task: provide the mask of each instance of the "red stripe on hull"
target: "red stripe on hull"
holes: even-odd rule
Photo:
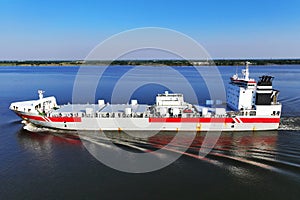
[[[240,118],[240,120],[244,123],[278,123],[280,122],[280,118]]]
[[[26,119],[30,119],[38,121],[46,121],[43,117],[39,116],[34,116],[28,115],[18,114],[21,118]]]
[[[235,123],[233,119],[234,118],[149,118],[149,122],[152,123]],[[280,122],[280,118],[239,118],[242,123],[278,123]]]
[[[81,118],[79,117],[48,117],[49,120],[53,122],[81,122]]]
[[[149,122],[152,123],[164,123],[162,122],[171,123],[232,123],[233,121],[233,119],[231,118],[149,118]]]
[[[48,117],[36,116],[28,115],[18,114],[21,118],[25,119],[29,119],[39,121],[56,122],[81,122],[81,118],[79,117]]]

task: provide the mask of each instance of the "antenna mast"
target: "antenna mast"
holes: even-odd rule
[[[249,79],[249,64],[252,64],[250,62],[246,61],[246,69],[244,71],[244,77],[247,82]]]

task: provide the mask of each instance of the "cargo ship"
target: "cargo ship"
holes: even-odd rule
[[[226,91],[227,99],[226,106],[219,103],[213,103],[218,101],[210,100],[204,105],[196,105],[185,102],[183,94],[179,93],[172,93],[167,91],[156,96],[156,103],[153,105],[139,104],[137,100],[132,99],[130,103],[124,104],[111,104],[100,99],[97,104],[77,104],[57,105],[55,96],[44,97],[44,91],[38,90],[39,98],[36,100],[24,101],[11,103],[9,108],[24,120],[37,126],[63,130],[112,131],[218,131],[245,131],[276,130],[279,126],[282,106],[278,99],[279,91],[274,89],[272,85],[274,77],[266,75],[259,77],[258,81],[249,77],[249,63],[246,63],[246,67],[242,71],[242,75],[235,74],[231,77]]]

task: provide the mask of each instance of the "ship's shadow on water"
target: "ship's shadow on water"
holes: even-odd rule
[[[38,150],[43,151],[43,149],[46,150],[44,147],[48,146],[53,146],[61,144],[68,144],[82,146],[82,143],[79,138],[75,135],[57,133],[49,131],[41,132],[32,132],[24,129],[24,127],[21,129],[16,133],[18,141],[21,147],[31,152],[35,152]],[[46,153],[48,152],[43,152]]]
[[[243,132],[223,132],[217,140],[216,144],[205,157],[198,154],[201,148],[207,148],[205,142],[205,138],[210,132],[200,132],[194,133],[188,132],[181,134],[182,137],[176,138],[176,142],[172,142],[172,145],[168,145],[178,133],[176,132],[161,132],[150,137],[146,138],[140,138],[138,132],[130,133],[114,131],[108,131],[104,133],[96,132],[95,131],[82,133],[79,135],[75,132],[70,132],[58,131],[47,129],[37,128],[35,129],[31,127],[31,131],[20,129],[17,134],[20,145],[28,150],[35,151],[46,151],[50,149],[49,145],[78,145],[82,148],[84,145],[81,143],[89,143],[95,146],[99,145],[109,148],[113,145],[124,150],[139,153],[151,153],[155,154],[157,150],[162,149],[166,154],[171,153],[182,154],[182,156],[197,159],[201,162],[209,163],[226,169],[230,171],[237,168],[251,168],[255,167],[274,172],[287,175],[300,182],[300,152],[298,151],[300,144],[300,140],[296,131],[285,131],[287,130],[273,131]],[[188,141],[191,134],[195,134],[193,142]],[[185,133],[189,137],[184,137]],[[186,145],[190,146],[186,149]],[[43,148],[48,145],[48,148]],[[289,144],[287,146],[287,139]]]

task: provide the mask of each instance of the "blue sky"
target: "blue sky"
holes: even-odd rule
[[[0,21],[1,25],[0,38],[0,60],[65,59],[84,59],[89,52],[99,43],[114,34],[130,29],[144,27],[161,27],[173,29],[188,35],[204,46],[213,58],[291,58],[300,57],[300,0],[294,0],[264,0],[234,0],[230,1],[220,0],[187,0],[183,1],[143,0],[136,1],[132,0],[120,1],[115,0],[107,1],[96,0],[74,1],[54,0],[50,1],[32,0],[0,0]]]

